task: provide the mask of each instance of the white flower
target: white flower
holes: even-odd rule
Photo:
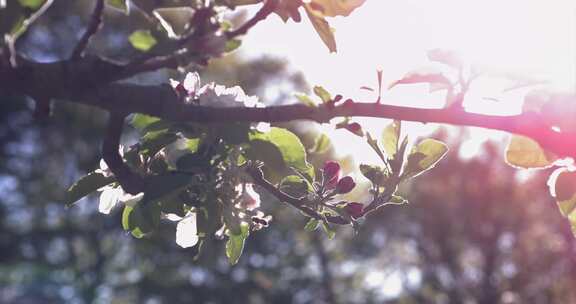
[[[260,196],[254,189],[252,183],[248,183],[244,184],[240,184],[236,186],[236,191],[241,192],[240,196],[240,200],[238,204],[238,207],[243,209],[252,210],[259,208],[261,203]]]
[[[197,228],[196,211],[189,211],[183,218],[175,214],[165,214],[163,217],[171,221],[178,221],[176,229],[176,242],[180,247],[185,248],[191,247],[196,245],[199,241],[199,237],[197,232]]]
[[[181,84],[189,96],[194,99],[198,99],[201,105],[216,107],[264,107],[264,104],[260,103],[258,97],[246,95],[242,88],[238,86],[228,88],[222,85],[218,85],[212,82],[201,87],[201,81],[197,72],[190,72],[186,74],[185,79],[181,82],[171,79],[170,80],[171,85],[176,91]]]
[[[112,186],[106,186],[98,190],[102,192],[100,195],[99,212],[105,214],[109,214],[113,208],[119,204],[123,204],[128,206],[133,207],[143,198],[144,194],[143,192],[133,195],[124,191],[120,186],[116,187]]]

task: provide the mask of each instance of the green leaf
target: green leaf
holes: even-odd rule
[[[159,225],[161,214],[161,206],[157,203],[147,203],[139,202],[135,207],[125,206],[122,216],[122,225],[125,230],[130,232],[135,238],[140,238],[151,232]]]
[[[226,244],[226,255],[231,265],[235,265],[238,261],[243,251],[245,241],[249,234],[249,225],[246,223],[241,223],[241,230],[239,234],[228,233],[229,238]]]
[[[388,174],[387,174],[385,170],[380,167],[371,165],[364,164],[360,164],[359,168],[361,172],[367,179],[371,181],[373,185],[381,186],[385,184],[384,183]]]
[[[305,196],[308,192],[312,190],[308,182],[301,177],[297,175],[290,175],[284,178],[283,178],[280,184],[280,189],[284,192],[294,197],[300,197]]]
[[[106,0],[106,4],[111,7],[121,11],[126,14],[128,15],[130,10],[129,4],[129,0]]]
[[[131,122],[130,122],[132,126],[140,131],[143,131],[155,123],[161,121],[160,118],[139,113],[132,116]]]
[[[307,231],[315,231],[319,226],[321,221],[317,220],[318,219],[311,218],[307,223],[304,228]]]
[[[394,158],[398,150],[398,146],[401,129],[401,121],[395,120],[383,130],[382,140],[384,151],[390,160]]]
[[[302,172],[306,172],[310,170],[310,166],[306,160],[306,152],[304,147],[299,138],[294,134],[288,130],[276,127],[272,127],[270,131],[266,133],[250,133],[250,140],[253,146],[256,142],[272,144],[276,148],[282,160],[287,168],[293,167]],[[257,156],[267,158],[261,153],[257,153]],[[268,154],[271,151],[261,151]]]
[[[42,6],[46,0],[18,0],[21,6],[34,10],[36,10]]]
[[[70,206],[85,196],[115,181],[115,179],[113,176],[107,177],[100,173],[93,172],[81,178],[68,189],[64,196],[63,202],[68,206]]]
[[[175,133],[164,130],[160,131],[149,132],[144,136],[142,138],[140,144],[140,152],[147,156],[154,156],[156,153],[169,144],[170,144],[178,139],[178,137]]]
[[[227,53],[231,52],[237,49],[241,46],[242,42],[242,40],[238,39],[233,39],[227,41],[224,48],[224,52]]]
[[[330,52],[337,52],[336,41],[332,29],[328,23],[325,19],[322,13],[318,11],[313,9],[309,4],[305,4],[305,10],[313,26],[320,37],[324,43],[328,48]]]
[[[537,142],[527,137],[517,135],[513,135],[511,138],[506,150],[506,160],[508,164],[514,167],[529,169],[537,169],[546,168],[552,165],[557,158],[553,155],[543,150]]]
[[[298,93],[294,95],[299,101],[310,107],[316,107],[316,103],[307,95],[302,93]]]
[[[129,41],[134,48],[141,51],[146,52],[153,48],[157,43],[156,39],[149,30],[137,30],[132,33],[129,37]]]
[[[310,151],[312,153],[322,154],[328,151],[331,145],[331,142],[329,138],[326,134],[321,134],[316,138],[314,146]]]
[[[324,16],[334,17],[335,16],[349,16],[351,12],[360,6],[363,5],[366,0],[313,0],[312,3],[314,7],[318,7]]]
[[[319,97],[320,97],[324,104],[332,100],[332,96],[331,95],[326,89],[321,86],[316,86],[313,88],[313,92]]]
[[[444,157],[448,150],[448,147],[443,143],[434,139],[425,139],[412,149],[403,172],[402,179],[414,177],[432,168],[440,159]]]
[[[161,175],[155,175],[147,176],[144,181],[146,190],[143,198],[140,203],[147,202],[161,201],[176,195],[193,182],[193,175],[180,173],[168,173]]]
[[[554,182],[554,193],[559,207],[561,212],[563,216],[568,216],[575,211],[576,207],[576,172],[566,171],[560,168],[561,171]]]

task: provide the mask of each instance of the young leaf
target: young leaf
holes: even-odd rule
[[[299,138],[294,134],[288,130],[276,127],[272,127],[270,131],[266,133],[254,133],[250,134],[250,139],[252,146],[256,142],[272,144],[277,150],[279,152],[284,163],[288,168],[293,167],[303,172],[308,171],[310,167],[306,160],[306,154],[305,149]],[[258,157],[266,157],[266,155],[262,155],[262,153],[256,153]],[[254,148],[259,149],[263,148],[262,146]],[[271,151],[267,151],[264,153],[268,153]]]
[[[127,15],[128,15],[130,11],[129,0],[106,0],[106,4],[111,7],[116,9],[119,10]]]
[[[353,10],[364,4],[365,0],[313,0],[312,2],[314,7],[319,9],[325,17],[326,16],[332,17],[339,16],[349,16]]]
[[[154,156],[156,153],[169,144],[177,140],[178,136],[174,133],[164,130],[161,131],[149,132],[143,136],[140,145],[140,150],[142,154],[149,156]]]
[[[337,52],[336,41],[332,29],[328,23],[325,19],[323,14],[318,11],[313,9],[310,4],[305,4],[305,10],[313,26],[320,37],[324,43],[328,48],[330,52]]]
[[[312,153],[322,154],[326,152],[327,152],[331,145],[331,143],[329,137],[325,134],[321,134],[316,138],[314,146],[310,151]]]
[[[307,223],[304,228],[306,231],[310,231],[310,232],[314,231],[319,227],[320,223],[320,221],[316,219],[312,218],[307,222]]]
[[[134,237],[140,238],[153,231],[158,225],[160,221],[161,211],[161,206],[157,203],[149,203],[139,202],[135,207],[125,206],[122,216],[122,225],[125,230],[131,232]]]
[[[506,150],[506,161],[510,166],[528,169],[537,169],[546,168],[552,165],[557,158],[551,154],[543,150],[537,142],[527,137],[517,135],[513,135],[510,140]]]
[[[132,33],[129,37],[129,41],[134,48],[143,52],[147,52],[155,46],[157,42],[156,38],[152,35],[150,31],[146,30],[137,30]]]
[[[385,152],[389,159],[393,159],[398,151],[398,146],[401,128],[401,121],[395,120],[385,128],[383,132],[382,139],[383,147]]]
[[[313,89],[314,93],[319,97],[320,97],[324,104],[332,100],[331,94],[324,88],[321,86],[315,86]]]
[[[431,139],[425,139],[415,146],[408,157],[408,159],[403,171],[402,179],[411,178],[417,176],[433,167],[440,159],[444,157],[448,150],[448,147],[443,143],[437,140]]]
[[[444,75],[440,72],[436,71],[420,70],[422,71],[417,71],[411,72],[405,75],[402,79],[398,80],[390,85],[389,90],[399,84],[411,84],[426,83],[437,86],[442,85],[447,87],[451,87],[451,81]]]
[[[42,6],[46,0],[18,0],[21,6],[34,10],[36,10]]]
[[[100,173],[92,172],[87,175],[81,178],[68,189],[64,196],[63,201],[66,205],[66,206],[70,206],[85,196],[115,181],[114,175],[107,177]]]
[[[308,192],[312,190],[308,182],[301,177],[297,175],[290,175],[281,180],[280,189],[284,192],[292,196],[296,197],[300,197],[305,196]]]
[[[304,94],[302,94],[298,93],[294,95],[298,100],[306,105],[311,107],[315,107],[316,105],[316,104],[308,95]]]
[[[240,234],[227,233],[229,238],[226,244],[226,255],[231,265],[235,265],[238,261],[243,251],[245,241],[249,234],[249,225],[246,223],[242,223],[240,227]]]
[[[149,127],[151,125],[160,121],[160,118],[143,114],[138,113],[134,115],[133,116],[130,123],[132,126],[140,131],[142,131]]]

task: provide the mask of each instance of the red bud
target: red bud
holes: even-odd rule
[[[353,190],[356,185],[356,184],[351,176],[347,176],[341,179],[340,179],[336,187],[337,192],[340,194],[344,194],[348,193]]]
[[[352,122],[354,123],[347,124],[345,127],[347,130],[359,136],[363,136],[363,133],[362,128],[360,124],[356,122]]]
[[[340,175],[340,166],[337,162],[333,161],[327,161],[324,165],[323,170],[324,180],[324,184],[327,188],[331,189],[335,188],[338,182]]]
[[[352,218],[356,219],[362,217],[363,215],[363,211],[364,205],[360,203],[355,202],[351,202],[347,204],[346,204],[344,208],[345,208],[346,212],[348,212]]]

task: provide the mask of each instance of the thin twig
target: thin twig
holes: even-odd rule
[[[279,200],[288,204],[294,207],[299,210],[306,215],[310,217],[315,219],[320,220],[326,219],[328,222],[341,225],[346,225],[351,223],[349,221],[339,216],[324,216],[320,214],[313,209],[305,205],[306,200],[303,198],[297,198],[287,194],[279,189],[264,178],[263,173],[261,169],[257,167],[249,167],[247,170],[256,184],[274,196]]]
[[[43,5],[28,18],[24,20],[18,31],[14,34],[10,36],[6,39],[6,43],[8,47],[10,58],[10,63],[12,67],[17,67],[17,58],[15,46],[17,40],[23,33],[27,31],[28,27],[33,23],[41,16],[43,15],[52,4],[54,0],[46,0]]]
[[[274,10],[277,6],[279,0],[267,0],[264,4],[260,9],[254,16],[241,26],[237,29],[226,33],[227,37],[230,39],[246,34],[250,29],[261,21],[267,18]]]
[[[96,3],[90,19],[90,21],[86,30],[73,51],[70,59],[76,59],[82,57],[84,52],[88,45],[91,39],[96,33],[99,29],[102,23],[104,6],[104,0],[96,0]]]

